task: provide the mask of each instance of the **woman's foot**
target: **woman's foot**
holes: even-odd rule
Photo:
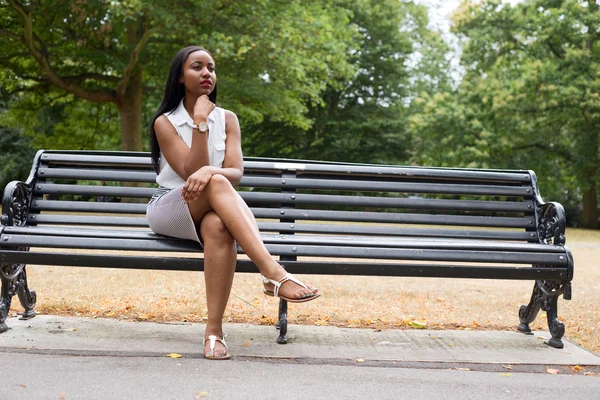
[[[305,302],[315,299],[320,296],[317,288],[312,288],[300,281],[291,274],[285,272],[281,266],[284,274],[280,279],[269,279],[263,276],[264,293],[270,296],[279,297],[290,302]]]
[[[204,346],[204,357],[208,359],[221,359],[223,360],[228,359],[232,356],[229,355],[227,346],[225,342],[223,334],[213,334],[205,331]]]

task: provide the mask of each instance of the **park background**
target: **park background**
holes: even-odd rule
[[[27,176],[36,149],[100,149],[141,151],[149,149],[147,127],[162,97],[170,60],[181,47],[199,44],[212,52],[216,61],[220,106],[235,111],[241,122],[244,155],[409,165],[530,169],[536,171],[544,200],[561,202],[567,211],[567,243],[576,238],[574,300],[567,307],[567,337],[598,351],[599,276],[593,261],[598,260],[598,199],[600,107],[600,10],[596,0],[452,1],[352,0],[184,0],[176,2],[137,0],[0,0],[0,186]],[[450,294],[471,291],[470,281],[449,281],[446,296],[441,281],[414,280],[330,279],[319,277],[319,283],[335,297],[305,310],[291,322],[368,326],[410,325],[410,320],[429,320],[432,327],[473,329],[514,327],[518,304],[491,301],[487,286],[479,286],[482,298]],[[80,286],[91,278],[84,272],[77,277],[78,269],[52,268],[50,283],[47,270],[32,270],[32,286],[39,292],[41,312],[68,312],[139,319],[179,318],[202,321],[202,310],[192,311],[202,302],[203,290],[196,276],[181,275],[181,290],[190,294],[181,301],[191,307],[173,316],[179,304],[171,290],[157,291],[156,274],[134,275],[132,281],[147,287],[151,297],[118,295],[129,271],[96,272],[102,288],[113,282],[112,289],[82,299]],[[271,303],[235,289],[228,319],[264,320]],[[371,309],[391,298],[403,315],[393,317],[375,310],[372,317],[341,316],[341,305],[364,315],[352,298]],[[496,296],[504,301],[515,287],[526,304],[531,287],[483,283],[498,288]],[[472,317],[474,303],[486,316]],[[247,287],[259,294],[259,283],[248,282]],[[73,283],[72,295],[63,285]],[[462,315],[448,313],[457,306]]]

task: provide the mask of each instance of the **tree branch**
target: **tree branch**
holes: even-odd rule
[[[51,98],[39,104],[39,106],[33,107],[26,107],[22,105],[15,106],[14,108],[19,110],[32,111],[36,112],[39,111],[44,108],[52,105],[56,100],[69,96],[69,93],[67,93],[63,92],[63,93],[57,96]],[[28,90],[23,90],[26,91]]]
[[[573,156],[567,149],[561,148],[554,146],[550,146],[549,144],[538,142],[530,143],[518,146],[512,146],[512,150],[522,150],[529,149],[533,148],[542,150],[550,153],[555,154],[560,156],[569,162],[574,162]]]
[[[150,37],[150,30],[147,22],[145,16],[143,21],[144,29],[142,36],[131,53],[128,65],[125,69],[123,76],[121,80],[117,86],[116,91],[118,97],[123,97],[125,93],[131,77],[139,58],[139,55],[148,41]]]
[[[23,40],[23,38],[19,35],[18,35],[11,31],[6,29],[0,29],[0,35],[5,35],[13,38],[18,40],[22,42]]]
[[[42,72],[53,85],[70,93],[87,100],[95,102],[116,102],[116,95],[110,90],[93,91],[87,90],[75,84],[66,82],[58,76],[52,68],[44,55],[35,47],[34,40],[33,24],[32,17],[22,5],[15,0],[9,0],[10,3],[21,17],[23,21],[24,33],[24,42],[31,54],[41,67]],[[37,36],[35,39],[40,40]]]
[[[564,54],[560,54],[556,48],[555,48],[550,39],[549,39],[545,41],[548,45],[552,53],[558,58],[562,60],[564,59]]]

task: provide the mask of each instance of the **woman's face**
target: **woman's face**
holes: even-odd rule
[[[183,66],[183,72],[179,82],[184,84],[186,91],[198,96],[210,94],[214,89],[217,80],[215,70],[215,64],[213,58],[205,51],[199,50],[189,54]]]

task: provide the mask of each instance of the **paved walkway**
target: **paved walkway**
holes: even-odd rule
[[[521,398],[536,399],[555,397],[566,399],[594,398],[600,390],[600,357],[567,341],[564,349],[555,349],[543,344],[548,335],[545,331],[526,336],[517,332],[480,331],[378,330],[291,325],[288,329],[288,345],[276,345],[277,330],[271,326],[232,324],[226,326],[232,361],[209,361],[202,358],[203,325],[186,323],[155,323],[40,315],[31,320],[22,321],[13,316],[6,322],[12,329],[0,335],[0,364],[4,366],[3,383],[0,387],[0,399],[137,399],[258,398],[262,399],[301,398],[321,399],[342,398],[419,398],[452,400]],[[590,376],[579,375],[571,368],[577,365],[590,372]],[[180,354],[182,358],[165,357],[172,353]],[[555,370],[557,375],[548,375],[547,368]]]
[[[525,335],[518,332],[495,331],[382,330],[294,325],[288,326],[288,345],[279,345],[275,343],[278,332],[273,326],[265,326],[241,324],[230,324],[225,326],[230,353],[238,358],[309,359],[315,361],[349,360],[444,363],[463,363],[548,365],[579,365],[600,366],[600,357],[567,341],[563,349],[554,349],[544,343],[549,335],[544,332],[536,332],[532,335]],[[22,352],[50,354],[69,354],[151,356],[163,356],[169,353],[175,353],[194,358],[202,357],[203,324],[135,322],[112,319],[63,317],[40,315],[30,320],[22,321],[12,317],[6,321],[12,329],[0,336],[0,347]]]

